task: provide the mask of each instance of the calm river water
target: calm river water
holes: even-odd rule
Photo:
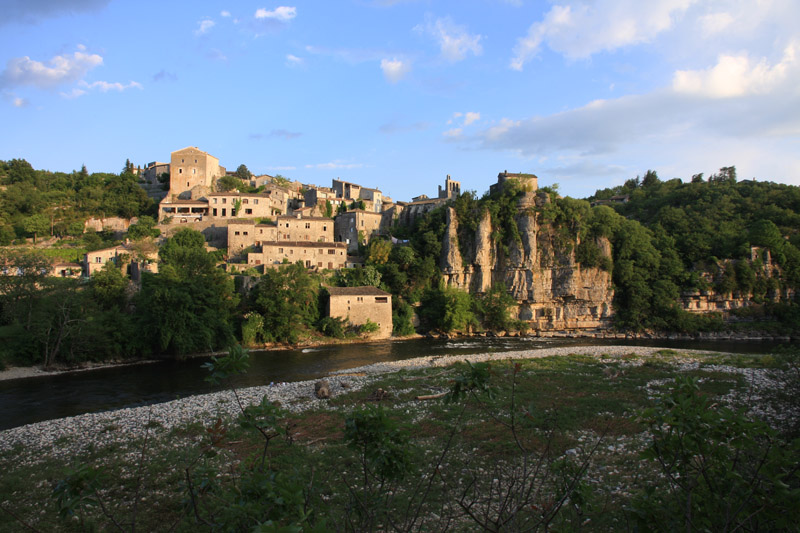
[[[218,389],[205,382],[206,373],[201,367],[207,358],[196,358],[181,362],[170,361],[69,373],[52,376],[0,381],[0,430],[39,421],[113,409],[168,401],[182,397],[211,392]],[[254,386],[284,381],[298,381],[314,379],[335,371],[378,362],[399,360],[423,356],[451,355],[496,352],[574,345],[628,344],[740,352],[769,352],[776,344],[722,341],[602,341],[590,339],[482,338],[468,338],[453,340],[416,339],[412,340],[362,344],[325,346],[296,350],[264,351],[251,352],[250,372],[236,379],[236,386]]]

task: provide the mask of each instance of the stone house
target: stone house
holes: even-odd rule
[[[538,189],[538,178],[535,174],[517,173],[508,173],[507,170],[498,174],[497,183],[490,186],[490,193],[494,193],[502,189],[506,183],[515,182],[519,184],[528,192],[536,192]]]
[[[261,242],[259,251],[248,253],[248,266],[256,268],[276,266],[287,262],[292,263],[300,261],[308,268],[317,270],[328,269],[340,269],[345,267],[347,256],[346,246],[344,243],[324,242],[289,241],[278,241],[274,242]]]
[[[261,242],[268,241],[273,242],[277,240],[277,226],[274,224],[257,224],[252,220],[243,220],[239,219],[230,221],[227,228],[227,247],[230,256],[236,255],[246,248],[252,246],[257,246]]]
[[[145,167],[141,175],[148,183],[156,183],[161,175],[170,173],[170,164],[161,162],[150,162]]]
[[[332,188],[338,198],[342,198],[348,200],[360,200],[361,186],[356,184],[336,179],[332,179]]]
[[[271,193],[254,193],[221,192],[217,193],[210,193],[207,198],[209,210],[208,216],[214,219],[255,218],[273,217],[283,214],[285,208],[281,199],[275,198]],[[239,211],[235,210],[237,202],[241,203]]]
[[[83,266],[77,263],[56,261],[53,264],[50,274],[51,276],[65,278],[76,278],[80,277],[83,271]]]
[[[279,216],[276,220],[277,230],[278,234],[276,240],[281,241],[330,242],[334,242],[334,221],[326,217]]]
[[[335,226],[334,230],[337,241],[347,243],[349,251],[354,251],[358,249],[359,239],[359,233],[363,237],[363,241],[365,245],[369,243],[370,238],[381,233],[383,229],[382,222],[384,219],[383,214],[357,209],[338,215],[335,219]]]
[[[218,159],[195,147],[187,147],[171,153],[170,170],[170,186],[169,195],[180,196],[190,196],[182,199],[191,199],[190,192],[197,187],[213,190],[216,180],[226,174],[225,168],[220,166]]]
[[[378,324],[379,329],[374,338],[389,338],[392,333],[392,307],[391,294],[371,286],[361,287],[328,287],[329,297],[327,312],[330,317],[346,319],[353,325],[363,325],[369,320]]]
[[[118,266],[121,266],[122,258],[127,257],[129,261],[139,261],[140,270],[153,272],[157,272],[158,251],[156,250],[146,254],[146,257],[141,258],[137,258],[138,252],[131,244],[122,244],[114,247],[88,252],[84,255],[83,268],[83,272],[85,276],[90,277],[96,272],[100,271],[109,260]]]

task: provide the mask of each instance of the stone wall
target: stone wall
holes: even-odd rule
[[[378,338],[387,338],[391,336],[392,330],[392,310],[391,295],[374,287],[355,287],[349,288],[329,287],[330,296],[328,307],[328,316],[348,319],[352,325],[363,325],[369,320],[379,325],[379,330],[373,337]]]

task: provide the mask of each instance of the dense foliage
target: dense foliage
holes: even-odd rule
[[[138,179],[132,172],[132,165],[126,164],[124,172],[118,175],[111,173],[89,173],[85,167],[70,173],[35,170],[25,159],[13,159],[9,161],[0,161],[0,183],[4,188],[0,209],[0,245],[9,245],[13,239],[46,235],[65,236],[83,234],[83,222],[90,217],[121,217],[126,218],[155,213],[155,205],[138,183]]]
[[[26,242],[24,247],[2,249],[5,268],[24,273],[20,276],[3,276],[0,294],[0,363],[68,363],[86,359],[167,354],[175,356],[222,347],[236,338],[250,345],[268,342],[298,342],[321,334],[339,338],[356,331],[347,324],[323,319],[326,300],[323,285],[355,286],[372,285],[392,293],[394,335],[410,335],[421,325],[422,330],[456,331],[525,329],[509,312],[515,303],[503,284],[495,284],[484,294],[473,294],[443,286],[440,266],[448,207],[453,207],[458,223],[458,246],[466,263],[474,258],[478,228],[487,228],[499,261],[515,259],[523,249],[521,224],[536,223],[537,261],[545,268],[598,268],[612,274],[616,327],[625,330],[705,331],[729,327],[718,314],[697,315],[683,311],[680,296],[704,291],[747,299],[758,304],[732,313],[741,323],[783,332],[796,330],[800,312],[792,296],[800,282],[800,188],[750,180],[737,182],[735,168],[728,166],[706,180],[698,174],[686,183],[677,179],[662,181],[651,171],[616,188],[598,191],[589,201],[559,196],[557,186],[540,188],[535,194],[512,181],[480,197],[468,191],[405,226],[397,225],[389,230],[393,239],[359,236],[364,265],[331,273],[309,273],[301,265],[289,265],[244,279],[237,291],[220,265],[223,252],[207,253],[203,234],[190,230],[179,231],[160,246],[160,274],[144,274],[138,293],[127,278],[126,261],[155,252],[158,234],[152,202],[139,186],[129,161],[121,174],[89,174],[85,168],[70,174],[35,170],[25,160],[0,161],[0,182],[5,189],[0,204],[0,246]],[[50,279],[43,274],[51,260],[80,261],[83,253],[118,244],[112,231],[83,232],[86,217],[109,216],[139,217],[128,229],[130,256],[98,272],[87,282]],[[55,245],[26,246],[51,234],[67,238]],[[243,184],[249,173],[243,164],[230,179]]]

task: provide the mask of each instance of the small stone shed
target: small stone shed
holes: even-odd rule
[[[392,307],[391,294],[372,286],[363,286],[359,287],[329,287],[328,291],[330,296],[328,306],[328,317],[348,319],[352,325],[363,325],[369,320],[378,324],[379,330],[373,338],[387,338],[391,336],[392,330]]]

